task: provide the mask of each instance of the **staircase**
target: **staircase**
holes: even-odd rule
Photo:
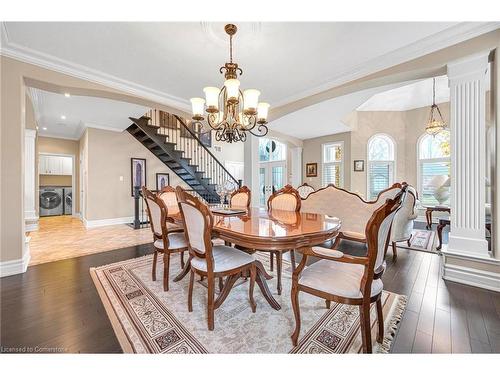
[[[217,185],[221,185],[229,180],[237,186],[241,185],[241,181],[236,180],[221,163],[200,140],[196,132],[180,117],[163,111],[151,110],[144,116],[138,119],[129,117],[133,124],[127,128],[128,132],[156,156],[191,188],[195,194],[201,197],[208,203],[220,203],[220,198],[215,189]]]

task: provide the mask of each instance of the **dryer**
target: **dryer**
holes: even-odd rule
[[[40,202],[40,216],[46,216],[63,215],[63,188],[53,187],[41,187],[40,190],[39,200]]]
[[[72,188],[68,187],[66,187],[63,189],[64,201],[64,215],[71,215],[72,213]]]

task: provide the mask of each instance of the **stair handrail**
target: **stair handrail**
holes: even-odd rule
[[[187,125],[181,117],[175,114],[170,114],[173,115],[190,134],[192,137],[196,139],[199,145],[205,149],[208,153],[216,162],[229,177],[235,182],[238,187],[241,187],[241,180],[238,180],[233,176],[229,172],[221,162],[213,154],[201,141],[198,137]]]

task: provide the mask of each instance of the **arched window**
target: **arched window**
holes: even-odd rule
[[[368,199],[375,199],[380,192],[381,191],[391,186],[394,180],[395,158],[395,144],[392,138],[385,134],[377,134],[372,136],[368,142],[368,148],[367,152],[368,156],[368,166],[367,185]]]
[[[420,195],[420,200],[424,206],[449,205],[450,173],[450,131],[442,131],[435,136],[424,134],[420,139],[418,145],[418,188]]]

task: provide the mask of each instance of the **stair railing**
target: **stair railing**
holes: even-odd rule
[[[241,186],[241,180],[237,180],[213,154],[203,142],[195,131],[190,128],[181,117],[157,109],[149,111],[146,115],[150,119],[149,125],[157,127],[157,133],[166,136],[166,142],[175,144],[175,149],[183,152],[183,157],[190,159],[190,164],[196,166],[197,172],[201,172],[203,177],[207,179],[210,184],[221,185],[228,180],[237,186]]]

